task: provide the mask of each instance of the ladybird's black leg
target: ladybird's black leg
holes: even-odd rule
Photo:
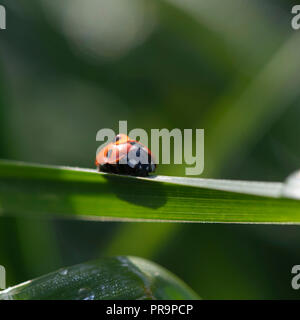
[[[121,169],[120,173],[123,174],[128,175],[132,175],[134,171],[131,167],[126,164],[122,164],[120,169]]]
[[[148,172],[144,170],[141,172],[141,176],[143,177],[147,177],[148,176]]]
[[[138,163],[134,168],[134,172],[132,173],[136,176],[140,176],[142,177],[146,176],[146,173],[144,169],[142,164],[140,163]]]
[[[113,173],[120,174],[122,169],[121,170],[121,166],[119,162],[117,164],[116,162],[114,169],[115,167],[115,172]]]
[[[101,172],[105,172],[110,173],[111,171],[111,166],[109,164],[105,163],[101,165],[100,164],[100,168],[99,171]]]
[[[116,164],[111,164],[110,167],[110,171],[109,172],[111,173],[118,174],[118,165]]]

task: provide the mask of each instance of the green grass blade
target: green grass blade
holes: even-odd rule
[[[108,258],[90,262],[62,269],[36,279],[21,284],[0,292],[0,300],[76,300],[109,300],[158,299],[162,300],[169,299],[200,299],[188,286],[175,276],[165,269],[149,261],[136,257],[132,257],[118,256],[120,257]]]
[[[286,198],[289,194],[283,192],[287,190],[284,183],[272,183],[169,177],[139,178],[98,173],[94,170],[34,165],[5,161],[0,161],[0,215],[43,216],[50,216],[102,220],[135,221],[165,221],[212,222],[269,223],[300,223],[300,200]]]

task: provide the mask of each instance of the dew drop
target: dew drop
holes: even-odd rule
[[[95,299],[95,295],[94,292],[91,291],[90,288],[80,288],[78,291],[78,295],[79,295],[78,299],[83,300],[93,300]]]
[[[91,294],[83,299],[84,300],[94,300],[95,298],[95,294],[91,293]]]
[[[64,276],[68,274],[68,270],[66,269],[62,270],[59,272],[59,273]]]

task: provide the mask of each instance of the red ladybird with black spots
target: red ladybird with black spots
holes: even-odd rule
[[[157,166],[155,162],[154,158],[150,150],[145,146],[141,143],[135,140],[131,140],[127,135],[123,134],[118,134],[111,143],[110,143],[98,152],[96,156],[96,164],[98,171],[110,173],[130,175],[139,176],[148,176],[150,173],[155,171]]]

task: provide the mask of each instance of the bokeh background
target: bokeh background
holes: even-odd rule
[[[148,130],[152,128],[205,128],[205,171],[201,177],[277,181],[282,181],[292,172],[300,167],[299,127],[300,107],[300,32],[291,29],[291,11],[294,1],[278,0],[87,0],[0,0],[7,10],[7,31],[0,31],[0,158],[55,165],[67,165],[93,168],[96,148],[96,132],[102,128],[111,128],[117,131],[119,120],[128,120],[129,130],[138,127]],[[120,254],[141,256],[157,262],[177,274],[205,299],[258,299],[299,298],[299,293],[291,288],[291,267],[300,263],[300,226],[201,224],[119,223],[44,220],[1,217],[0,222],[0,263],[6,267],[9,286],[67,266],[104,256]],[[157,174],[184,175],[184,165],[161,165]]]

